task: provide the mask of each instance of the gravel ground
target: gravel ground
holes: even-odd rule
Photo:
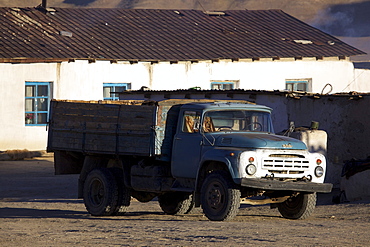
[[[53,171],[53,158],[45,156],[21,161],[0,161],[0,246],[145,246],[250,246],[254,245],[265,246],[369,246],[370,240],[370,201],[364,201],[353,203],[332,204],[331,199],[334,194],[324,195],[320,193],[318,204],[312,216],[305,220],[289,220],[282,218],[276,209],[271,209],[267,206],[242,206],[237,217],[230,222],[210,222],[198,209],[191,215],[176,216],[164,215],[156,200],[146,203],[141,203],[133,200],[127,214],[123,216],[107,217],[93,217],[86,212],[82,199],[77,199],[77,175],[66,175],[54,176]]]

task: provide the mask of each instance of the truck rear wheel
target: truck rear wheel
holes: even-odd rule
[[[226,171],[216,171],[209,174],[206,178],[202,186],[201,193],[201,202],[203,211],[206,216],[209,220],[216,221],[220,221],[229,220],[233,218],[237,215],[240,205],[240,198],[241,194],[239,189],[237,189],[235,185],[229,176]]]
[[[91,171],[88,175],[85,181],[83,193],[83,197],[85,206],[87,210],[91,215],[96,216],[105,216],[114,214],[116,212],[118,201],[118,188],[113,174],[106,168],[98,168]]]
[[[113,175],[114,176],[118,192],[117,206],[113,213],[115,215],[122,215],[126,213],[130,205],[131,199],[131,190],[125,186],[123,173],[122,169],[115,167],[111,167],[113,168],[108,168],[108,169]]]
[[[278,204],[278,209],[280,213],[284,218],[291,219],[305,219],[309,217],[312,213],[313,212],[316,205],[316,193],[307,194],[301,193],[296,196],[293,196],[287,199],[285,202]]]
[[[169,192],[171,193],[166,193],[158,196],[158,198],[159,204],[161,208],[166,214],[175,215],[186,214],[190,212],[193,208],[194,206],[193,195],[188,193],[178,192]]]

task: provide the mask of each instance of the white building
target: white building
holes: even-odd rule
[[[344,91],[370,91],[370,87],[367,83],[370,76],[368,70],[358,71],[348,57],[364,53],[355,48],[294,18],[279,10],[207,12],[192,10],[94,9],[55,9],[39,7],[37,8],[0,8],[0,65],[0,150],[16,149],[45,150],[47,135],[46,129],[49,102],[51,98],[85,100],[117,99],[119,96],[109,93],[130,89],[137,90],[144,86],[154,90],[171,90],[198,87],[204,89],[242,89],[307,91],[317,93],[332,93]]]

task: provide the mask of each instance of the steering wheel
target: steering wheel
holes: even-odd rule
[[[262,131],[263,127],[261,123],[257,122],[253,122],[249,124],[246,126],[246,129],[249,129],[253,131]],[[254,126],[253,130],[250,128],[248,127],[251,126],[251,127]]]
[[[218,131],[221,131],[221,129],[226,129],[224,128],[232,130],[232,127],[228,126],[220,126],[219,128],[218,126]]]

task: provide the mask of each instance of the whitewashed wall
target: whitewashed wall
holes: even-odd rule
[[[41,150],[45,149],[47,136],[46,127],[32,126],[24,126],[24,111],[25,81],[52,82],[53,88],[53,97],[57,99],[98,100],[103,99],[103,83],[131,83],[133,91],[145,86],[155,90],[166,90],[185,89],[197,86],[203,89],[210,89],[210,81],[215,80],[234,80],[239,81],[239,87],[243,89],[272,90],[285,90],[285,79],[294,79],[311,78],[313,83],[312,90],[319,93],[328,82],[334,87],[332,93],[339,92],[345,88],[349,91],[370,91],[369,79],[370,75],[369,71],[361,72],[355,71],[352,63],[346,60],[322,60],[304,59],[299,61],[290,60],[278,61],[256,61],[246,60],[235,62],[228,60],[222,60],[216,63],[205,61],[196,63],[186,62],[180,62],[174,65],[167,62],[152,63],[142,62],[131,64],[127,62],[110,63],[109,61],[99,61],[91,63],[85,60],[78,60],[74,62],[52,63],[18,64],[0,64],[0,150],[17,149]]]
[[[44,150],[46,146],[46,142],[47,134],[45,126],[41,127],[32,126],[26,127],[25,124],[25,81],[36,81],[43,82],[56,81],[56,64],[48,64],[0,64],[0,146],[0,150],[19,149],[40,150]]]
[[[285,79],[312,79],[312,92],[321,93],[324,86],[328,83],[332,85],[333,89],[331,93],[342,92],[344,88],[354,80],[354,68],[351,62],[344,60],[322,60],[318,61],[311,59],[305,59],[297,61],[292,60],[280,61],[262,61],[252,62],[248,60],[236,62],[226,60],[215,63],[208,61],[196,63],[187,62],[175,64],[165,63],[152,64],[152,78],[151,89],[156,90],[166,89],[169,90],[184,89],[197,86],[203,89],[210,89],[210,82],[214,80],[234,80],[239,81],[239,87],[243,89],[272,90],[285,90]],[[351,91],[355,91],[360,85],[355,84],[350,87]],[[370,89],[370,85],[361,85],[361,87],[366,88]]]
[[[370,92],[370,70],[368,69],[355,69],[354,72],[354,77],[349,86],[344,90],[342,91],[347,91],[366,92]]]

